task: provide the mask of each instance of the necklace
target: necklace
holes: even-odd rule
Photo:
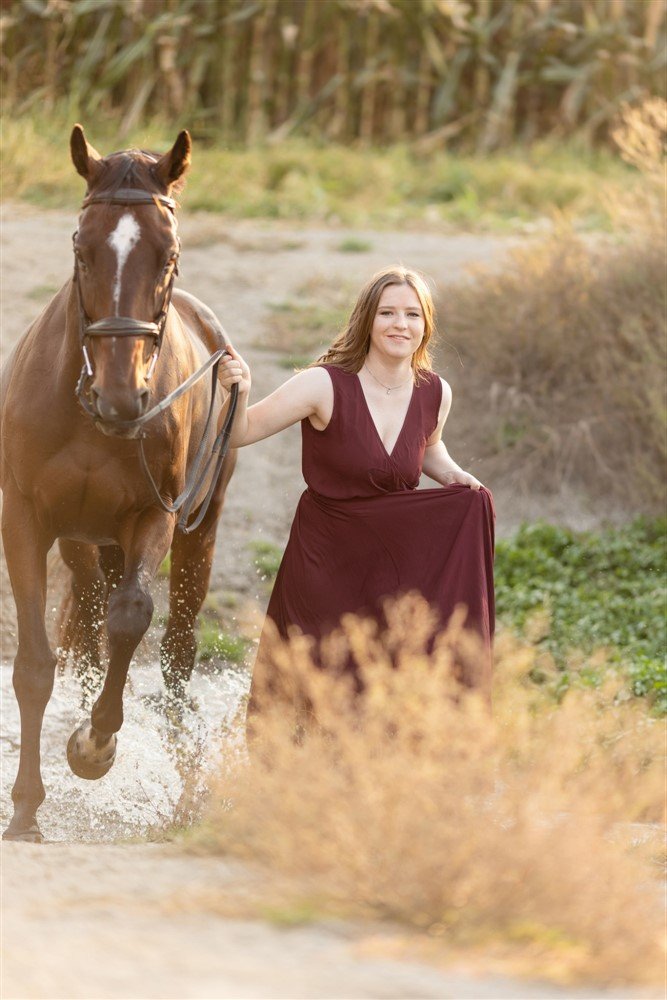
[[[374,374],[366,362],[364,366],[368,371],[372,378],[386,390],[386,394],[389,395],[391,392],[396,390],[407,384],[413,380],[413,375],[411,374],[410,378],[396,386],[388,386],[381,382]]]

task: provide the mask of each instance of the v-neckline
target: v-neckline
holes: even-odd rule
[[[364,389],[357,372],[355,376],[364,405],[377,439],[386,456],[390,459],[392,459],[405,430],[415,396],[416,386],[413,384],[411,395],[400,430],[391,450],[389,452],[382,439],[365,394]]]

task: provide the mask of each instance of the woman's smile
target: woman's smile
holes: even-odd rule
[[[419,346],[424,335],[425,321],[421,303],[414,289],[408,284],[386,286],[380,297],[371,332],[369,352],[371,357],[377,353],[387,355],[387,359],[402,360],[412,356]]]

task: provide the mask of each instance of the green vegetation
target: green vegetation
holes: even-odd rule
[[[282,557],[282,549],[274,543],[263,540],[255,540],[250,543],[249,546],[253,553],[253,561],[258,573],[263,581],[272,580],[274,579],[278,571]]]
[[[27,297],[31,300],[43,303],[48,302],[56,293],[59,290],[59,286],[54,284],[45,283],[34,286],[27,294]]]
[[[389,227],[404,225],[510,230],[534,223],[535,217],[551,215],[555,210],[573,217],[582,228],[610,227],[610,206],[629,190],[642,188],[641,176],[609,151],[591,151],[579,144],[544,143],[485,156],[460,155],[438,150],[426,156],[406,145],[367,150],[295,140],[271,147],[237,148],[199,143],[195,134],[193,165],[181,202],[187,211],[207,210],[235,218],[268,218],[317,221],[358,226]],[[67,142],[75,116],[59,114],[52,117],[6,118],[3,123],[3,198],[22,199],[38,206],[77,208],[82,198],[83,183],[71,164]],[[102,154],[124,145],[165,151],[175,140],[175,126],[157,122],[133,130],[122,142],[110,122],[89,121],[88,138]]]
[[[171,570],[171,552],[168,552],[157,571],[157,577],[165,579],[169,579]]]
[[[535,667],[532,679],[552,682],[558,694],[572,684],[597,685],[611,664],[622,670],[634,695],[648,696],[658,711],[667,711],[667,679],[664,660],[667,649],[667,522],[663,519],[653,520],[639,519],[624,528],[578,533],[541,523],[523,526],[512,540],[498,542],[496,562],[497,611],[500,621],[538,640],[538,648],[548,651],[557,671]],[[596,665],[590,654],[603,647],[607,656]],[[585,666],[577,668],[582,654],[586,657]]]
[[[373,245],[370,241],[354,237],[349,237],[340,242],[335,249],[342,253],[367,253],[373,249]]]
[[[250,645],[249,641],[241,636],[226,633],[221,630],[220,623],[201,616],[198,625],[198,652],[199,660],[204,662],[216,659],[238,664],[243,662],[247,651]]]
[[[226,141],[279,143],[290,135],[364,144],[417,140],[425,151],[450,142],[481,153],[540,137],[578,134],[602,142],[621,101],[664,90],[664,5],[636,0],[465,0],[299,0],[174,0],[157,4],[134,0],[8,0],[3,6],[3,105],[18,116],[42,109],[48,117],[65,104],[70,120],[110,118],[123,140],[140,123],[159,113],[206,136],[223,136]]]
[[[298,301],[286,300],[271,305],[271,318],[259,345],[276,350],[290,352],[290,367],[292,359],[303,360],[307,364],[324,351],[334,335],[342,326],[349,311],[349,300],[346,305],[300,297]]]

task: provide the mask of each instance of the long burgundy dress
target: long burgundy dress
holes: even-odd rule
[[[436,428],[442,393],[441,378],[429,371],[414,389],[402,428],[391,454],[386,451],[377,431],[358,376],[333,365],[324,365],[332,379],[334,394],[333,414],[325,430],[317,431],[307,418],[302,421],[302,468],[307,487],[300,499],[266,614],[285,638],[294,626],[318,640],[338,624],[342,615],[351,612],[380,617],[384,597],[417,590],[439,611],[444,626],[459,603],[468,607],[467,625],[478,631],[490,652],[494,623],[493,562],[495,515],[491,493],[483,487],[478,492],[460,484],[417,490],[426,442]],[[257,652],[264,680],[271,664],[266,629]]]

